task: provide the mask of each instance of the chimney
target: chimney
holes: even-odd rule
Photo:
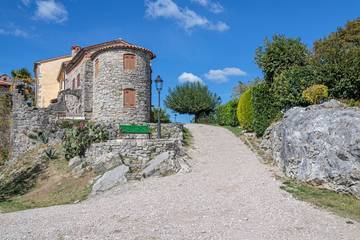
[[[71,47],[71,55],[74,56],[80,51],[81,47],[77,45],[75,45]]]

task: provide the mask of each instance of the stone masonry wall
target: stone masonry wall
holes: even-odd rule
[[[92,167],[96,174],[103,173],[117,166],[124,164],[130,167],[133,173],[139,172],[138,170],[144,169],[148,162],[150,162],[156,156],[165,152],[169,152],[169,158],[179,155],[181,151],[181,141],[170,139],[135,139],[119,139],[117,140],[113,140],[101,143],[92,144],[85,154],[85,162]]]
[[[121,49],[115,49],[100,53],[94,61],[97,59],[99,60],[99,73],[97,77],[94,76],[93,85],[93,107],[92,120],[102,122],[113,122],[126,124],[131,123],[135,123],[150,122],[151,101],[151,76],[150,59],[149,55],[139,50]],[[123,90],[127,88],[135,89],[136,93],[136,108],[124,108],[123,95]],[[136,66],[134,70],[128,71],[124,71],[123,66],[123,55],[127,53],[131,53],[136,55]]]
[[[34,138],[38,133],[43,132],[56,132],[55,125],[56,127],[56,116],[49,109],[43,108],[38,109],[36,108],[26,106],[23,100],[23,96],[15,91],[12,98],[13,105],[12,118],[13,121],[11,129],[11,142],[12,150],[11,148],[10,158],[7,164],[10,164],[15,162],[17,158],[26,152],[36,147],[41,143]]]

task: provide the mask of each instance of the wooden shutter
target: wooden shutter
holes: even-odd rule
[[[97,77],[99,72],[99,61],[97,58],[95,61],[95,77]]]
[[[136,104],[136,94],[134,89],[125,89],[124,92],[124,107],[129,108],[134,108]]]
[[[72,89],[75,89],[75,77],[72,82]]]
[[[80,74],[78,74],[77,77],[77,86],[79,89],[80,85]]]
[[[124,70],[131,70],[135,69],[135,63],[136,63],[135,59],[135,55],[133,54],[124,54],[123,57]]]

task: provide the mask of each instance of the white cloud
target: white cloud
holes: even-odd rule
[[[30,36],[29,35],[27,32],[16,27],[14,27],[11,29],[0,28],[0,35],[9,36],[22,37],[26,38]]]
[[[190,82],[191,83],[198,82],[203,83],[202,79],[199,77],[191,73],[185,72],[183,72],[178,78],[179,82],[182,83]]]
[[[21,1],[25,6],[29,6],[31,2],[31,0],[21,0]]]
[[[200,5],[206,8],[210,11],[217,14],[218,13],[220,13],[224,11],[224,7],[218,2],[214,2],[210,0],[191,0],[191,1]]]
[[[209,72],[205,74],[205,77],[208,79],[217,83],[223,83],[228,81],[230,76],[245,76],[246,74],[247,73],[238,68],[234,67],[228,67],[223,69],[209,70]]]
[[[186,30],[190,30],[195,27],[201,27],[210,30],[221,31],[225,31],[229,29],[229,26],[225,23],[220,21],[220,22],[215,23],[202,16],[199,15],[195,12],[187,8],[183,8],[179,7],[176,3],[171,0],[145,0],[146,10],[146,15],[150,17],[155,18],[161,17],[175,20],[176,22]]]
[[[47,21],[52,21],[57,23],[61,23],[65,22],[68,18],[68,13],[66,9],[63,4],[54,0],[38,0],[37,2],[36,0],[37,8],[35,15],[36,18],[39,19]]]

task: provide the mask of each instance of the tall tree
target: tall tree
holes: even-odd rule
[[[25,68],[19,68],[21,69],[16,69],[11,71],[11,73],[14,83],[13,83],[16,87],[19,92],[23,95],[26,102],[29,106],[31,106],[35,104],[35,93],[34,89],[35,89],[34,85],[34,81],[31,75],[30,71]]]
[[[320,80],[319,82],[324,84],[328,87],[331,96],[339,98],[349,98],[360,99],[360,18],[359,18],[347,23],[345,27],[339,28],[336,32],[332,33],[326,38],[319,40],[314,43],[314,54],[312,63],[316,69]]]
[[[272,83],[275,77],[283,71],[288,69],[293,66],[303,66],[307,64],[309,57],[309,52],[306,46],[299,39],[295,39],[287,38],[284,36],[279,35],[275,35],[271,41],[265,39],[264,46],[257,48],[256,53],[255,60],[258,65],[262,70],[264,74],[264,78],[267,83]]]
[[[199,83],[184,83],[186,84],[179,85],[174,88],[169,90],[169,93],[165,100],[165,105],[172,110],[181,114],[191,114],[195,115],[195,122],[198,122],[198,120],[201,115],[208,114],[214,111],[216,106],[220,103],[220,98],[216,94],[211,92],[206,85]]]

